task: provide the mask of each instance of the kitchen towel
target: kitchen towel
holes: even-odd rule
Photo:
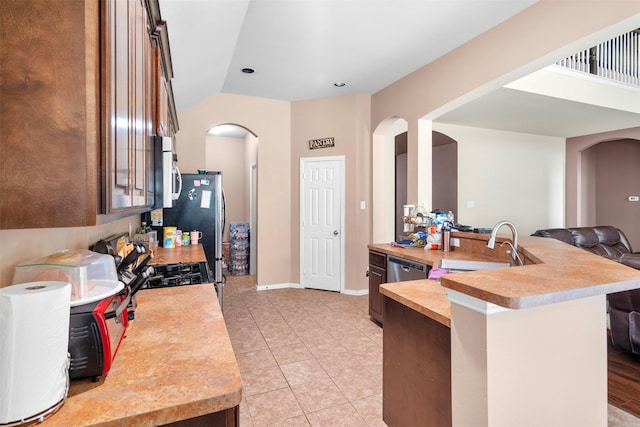
[[[6,424],[30,418],[64,401],[68,388],[68,344],[70,309],[71,287],[69,283],[53,281],[23,283],[0,288],[0,424]]]

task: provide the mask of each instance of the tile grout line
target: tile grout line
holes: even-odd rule
[[[277,293],[266,294],[265,301],[256,301],[250,302],[243,292],[236,292],[234,295],[239,301],[250,317],[253,324],[248,328],[257,329],[280,373],[286,381],[287,387],[282,387],[289,389],[306,420],[310,424],[309,414],[322,411],[329,408],[322,408],[309,412],[305,411],[299,398],[293,391],[293,387],[282,368],[284,366],[306,360],[311,360],[320,367],[321,371],[343,395],[345,401],[342,405],[348,403],[350,408],[363,422],[367,422],[365,416],[354,406],[354,402],[375,397],[380,393],[370,395],[353,400],[347,396],[331,374],[320,362],[317,355],[311,349],[309,345],[310,340],[304,338],[304,333],[294,328],[294,324],[289,317],[290,313],[299,311],[309,318],[317,317],[318,311],[309,311],[309,305],[305,303],[309,298],[302,301],[298,298],[292,299],[290,294],[286,294],[273,298]],[[291,333],[309,354],[310,358],[282,364],[275,356],[274,351],[278,346],[268,340],[266,328],[260,328],[260,324],[273,313],[278,314],[273,318],[283,321],[287,328],[291,329]],[[322,309],[335,317],[336,313],[341,312],[340,307],[345,308],[348,315],[356,315],[357,305],[347,301],[328,301],[323,297]],[[367,338],[371,342],[371,346],[380,348],[379,344],[371,337],[369,332],[361,327],[356,327],[355,331]],[[325,329],[326,335],[337,341],[339,337]],[[338,343],[341,349],[347,354],[351,354],[352,350]],[[286,304],[287,310],[278,309],[278,302]],[[244,415],[253,423],[248,407]],[[363,366],[366,371],[372,372],[370,366]],[[286,343],[280,347],[286,347]]]

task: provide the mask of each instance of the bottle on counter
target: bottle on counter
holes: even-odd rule
[[[443,228],[442,240],[443,248],[444,253],[445,252],[449,252],[450,250],[450,233],[451,233],[449,228],[448,225]]]
[[[175,231],[175,247],[182,246],[182,231],[178,229],[178,230]]]
[[[450,242],[451,244],[451,230],[454,226],[455,220],[453,212],[449,210],[446,216],[446,220],[445,220],[443,225],[442,246],[444,252],[449,252],[451,249]]]

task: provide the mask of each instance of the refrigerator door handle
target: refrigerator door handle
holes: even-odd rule
[[[224,188],[222,188],[222,232],[221,234],[223,237],[225,229],[226,225],[226,198]]]

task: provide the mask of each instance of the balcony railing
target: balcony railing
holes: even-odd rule
[[[596,46],[575,54],[556,63],[558,65],[578,71],[587,73],[631,85],[640,86],[640,28],[631,32],[607,41]]]

